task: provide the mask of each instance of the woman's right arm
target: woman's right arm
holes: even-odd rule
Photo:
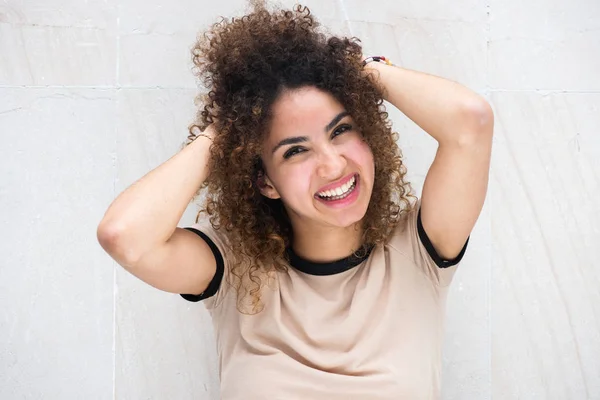
[[[208,244],[195,233],[176,227],[190,202],[208,175],[208,164],[211,139],[199,135],[191,144],[134,183],[117,197],[109,207],[97,230],[97,238],[104,250],[124,268],[143,281],[159,289],[174,293],[200,293],[204,291],[215,274],[216,268],[216,260]],[[213,124],[201,134],[214,137]]]

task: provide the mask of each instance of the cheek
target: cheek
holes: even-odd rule
[[[374,171],[374,161],[373,154],[370,148],[367,143],[361,140],[356,140],[358,141],[352,143],[349,151],[352,156],[353,160],[366,171]]]
[[[292,203],[296,202],[301,198],[299,194],[305,194],[310,191],[310,184],[311,170],[307,165],[301,164],[290,166],[290,167],[283,168],[279,171],[278,178],[279,185],[278,186],[279,192],[285,202]]]

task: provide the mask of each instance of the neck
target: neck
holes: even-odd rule
[[[362,244],[362,231],[360,222],[347,228],[304,226],[293,226],[294,236],[292,247],[295,253],[299,256],[310,261],[317,262],[332,262],[349,256],[359,249]]]

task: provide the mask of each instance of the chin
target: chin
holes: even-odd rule
[[[345,214],[341,215],[333,221],[332,221],[331,225],[341,228],[348,228],[353,226],[361,222],[364,218],[366,214],[366,208],[360,212],[352,212],[350,213],[346,212]]]

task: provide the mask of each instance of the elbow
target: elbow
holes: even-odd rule
[[[468,124],[473,133],[478,133],[487,132],[491,134],[493,130],[494,118],[493,110],[489,102],[479,96],[466,104],[465,104],[462,112],[464,117],[468,122]]]
[[[463,144],[472,143],[474,140],[478,142],[484,138],[487,140],[492,137],[494,126],[494,114],[491,106],[484,98],[476,98],[468,103],[464,104],[460,111],[459,128],[455,131],[459,132],[459,142]]]
[[[130,246],[127,246],[120,229],[112,226],[108,226],[100,224],[97,229],[96,233],[98,242],[105,252],[111,256],[118,264],[127,269],[131,268],[135,264],[137,259],[139,259],[135,252],[131,251]]]
[[[105,251],[110,253],[110,251],[115,245],[118,235],[117,230],[111,227],[108,227],[101,223],[97,228],[96,235],[98,242]]]

